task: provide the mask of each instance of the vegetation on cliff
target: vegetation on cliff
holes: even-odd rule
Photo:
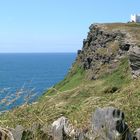
[[[51,88],[36,102],[29,105],[27,104],[10,111],[0,116],[0,125],[3,126],[14,127],[19,124],[27,128],[31,126],[36,122],[42,125],[48,125],[58,118],[63,115],[70,119],[74,126],[81,127],[88,127],[92,112],[98,107],[105,107],[112,106],[120,109],[124,111],[126,115],[126,119],[129,127],[133,130],[140,126],[140,86],[140,78],[132,79],[132,69],[130,66],[129,49],[126,48],[135,45],[139,45],[140,35],[140,25],[130,23],[126,24],[120,23],[115,23],[113,24],[105,24],[93,25],[90,27],[90,31],[87,38],[83,43],[83,47],[81,51],[79,51],[77,58],[71,69],[63,81],[62,81]]]

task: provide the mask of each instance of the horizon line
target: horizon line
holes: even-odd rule
[[[31,54],[35,53],[33,54],[37,53],[35,54],[40,53],[40,54],[43,53],[41,54],[46,53],[78,53],[76,52],[0,52],[0,54]]]

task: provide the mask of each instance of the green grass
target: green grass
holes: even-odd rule
[[[129,83],[132,79],[132,78],[128,62],[128,58],[123,58],[125,59],[122,59],[120,64],[118,68],[114,71],[113,72],[112,74],[108,74],[108,76],[105,75],[103,78],[105,81],[106,86],[108,84],[111,86],[115,86],[119,88],[123,87],[124,85]]]
[[[64,81],[55,86],[56,90],[51,89],[41,97],[37,104],[33,105],[28,105],[20,107],[1,116],[0,118],[2,126],[15,126],[18,124],[28,127],[33,124],[34,121],[39,123],[46,124],[50,123],[62,115],[66,116],[70,119],[72,123],[78,127],[82,127],[86,125],[90,121],[91,113],[98,107],[113,106],[124,110],[128,124],[131,126],[131,129],[134,129],[140,125],[140,113],[139,109],[140,105],[140,89],[139,85],[140,83],[140,79],[132,80],[127,58],[125,58],[120,61],[119,67],[110,74],[106,74],[97,80],[89,81],[84,80],[84,71],[79,68],[77,72],[71,73],[74,76],[67,76]]]
[[[78,62],[74,64],[71,70],[65,78],[65,79],[51,88],[41,96],[36,104],[26,105],[19,107],[0,116],[0,125],[5,127],[6,126],[14,127],[18,124],[27,127],[31,126],[34,122],[38,122],[42,125],[51,123],[57,118],[63,115],[69,118],[72,123],[76,126],[81,128],[88,125],[90,121],[92,112],[98,107],[104,107],[111,106],[119,108],[124,111],[126,115],[126,119],[128,123],[132,130],[140,126],[140,84],[140,78],[133,80],[131,76],[131,72],[129,66],[128,57],[120,59],[114,70],[108,71],[110,67],[104,65],[101,69],[99,78],[96,80],[87,80],[85,77],[87,71],[85,71],[79,67]],[[113,24],[108,26],[109,29],[116,28],[118,29],[123,28],[127,24]],[[117,46],[115,50],[119,49]]]
[[[131,27],[140,27],[140,23],[135,23],[131,22],[127,24],[126,25],[126,26]]]
[[[57,88],[61,91],[70,90],[76,87],[80,84],[83,79],[84,81],[84,70],[79,68],[76,72],[76,73],[72,75],[67,75],[69,76],[65,78],[64,81],[61,82],[59,86],[59,84],[55,87]]]
[[[134,40],[132,41],[136,43],[134,44],[140,44],[140,23],[109,23],[111,24],[106,24],[105,29],[105,30],[110,31],[115,31],[113,30],[117,31],[115,30],[122,31],[129,34],[132,38],[130,39],[129,37],[128,40]]]

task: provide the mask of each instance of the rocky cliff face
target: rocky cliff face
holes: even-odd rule
[[[134,24],[129,24],[116,23],[112,24],[92,24],[89,29],[90,29],[87,38],[83,42],[83,49],[78,51],[78,55],[76,61],[71,70],[64,80],[53,87],[46,92],[39,101],[35,104],[22,106],[6,113],[0,116],[1,123],[0,132],[0,139],[3,140],[140,140],[140,129],[135,129],[140,127],[140,110],[139,112],[140,104],[140,77],[139,79],[140,73],[140,25]],[[133,78],[137,78],[134,81],[131,77],[131,72]]]
[[[132,70],[132,74],[134,78],[136,78],[140,76],[140,46],[136,45],[132,45],[129,51],[129,54],[130,66]]]
[[[129,56],[130,66],[132,70],[133,77],[139,76],[140,74],[140,63],[139,65],[140,59],[140,49],[136,41],[135,43],[133,37],[129,32],[129,31],[123,29],[109,30],[107,28],[108,25],[102,24],[93,24],[89,27],[90,31],[88,33],[87,39],[84,39],[83,43],[83,47],[82,50],[79,50],[77,59],[79,63],[80,67],[87,71],[87,75],[86,75],[88,79],[95,79],[99,77],[104,73],[108,73],[115,69],[116,66],[117,68],[117,62],[123,57]]]

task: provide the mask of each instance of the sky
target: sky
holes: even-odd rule
[[[37,53],[44,52],[77,52],[77,50],[82,48],[82,43],[84,38],[86,38],[89,26],[93,23],[119,22],[128,22],[130,18],[130,15],[136,13],[140,13],[140,0],[1,0],[0,3],[0,53],[28,53],[39,52]]]

